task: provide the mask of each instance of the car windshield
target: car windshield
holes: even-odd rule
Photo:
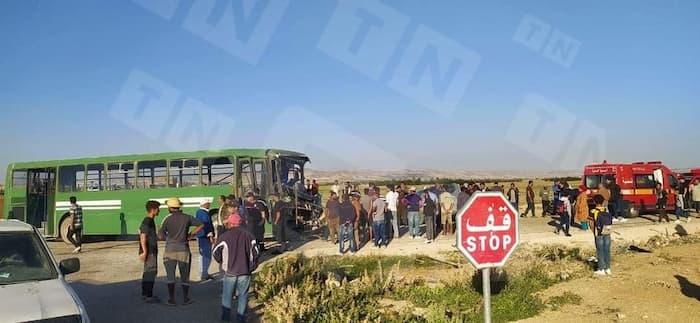
[[[597,189],[599,185],[602,181],[602,176],[600,175],[587,175],[589,176],[585,176],[585,184],[586,188],[591,189]]]
[[[0,285],[15,284],[30,281],[35,281],[57,279],[58,275],[55,268],[38,236],[32,232],[4,232],[0,234]]]

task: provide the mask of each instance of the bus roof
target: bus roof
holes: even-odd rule
[[[178,159],[183,158],[200,158],[230,156],[258,158],[264,158],[269,156],[278,155],[308,160],[308,156],[298,152],[276,149],[262,149],[242,148],[240,149],[206,150],[186,152],[172,152],[162,153],[125,155],[101,157],[93,157],[69,159],[42,161],[24,162],[10,163],[7,169],[24,169],[39,168],[80,164],[89,164],[93,163],[98,164],[114,162],[132,162],[146,160]]]

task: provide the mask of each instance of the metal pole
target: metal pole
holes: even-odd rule
[[[490,276],[490,268],[485,268],[487,269],[482,269],[483,285],[484,310],[484,323],[491,323],[491,299]]]

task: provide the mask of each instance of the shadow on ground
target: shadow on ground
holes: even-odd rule
[[[685,277],[678,275],[673,276],[677,279],[681,288],[681,292],[688,298],[694,298],[700,302],[700,285],[697,285],[691,282]]]

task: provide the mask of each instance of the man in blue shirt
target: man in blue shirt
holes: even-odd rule
[[[196,218],[205,226],[197,235],[197,239],[199,247],[199,252],[201,256],[201,280],[206,281],[212,279],[208,272],[212,259],[212,247],[214,240],[214,230],[209,211],[211,205],[211,201],[207,199],[208,200],[201,200],[200,207],[196,214]]]

